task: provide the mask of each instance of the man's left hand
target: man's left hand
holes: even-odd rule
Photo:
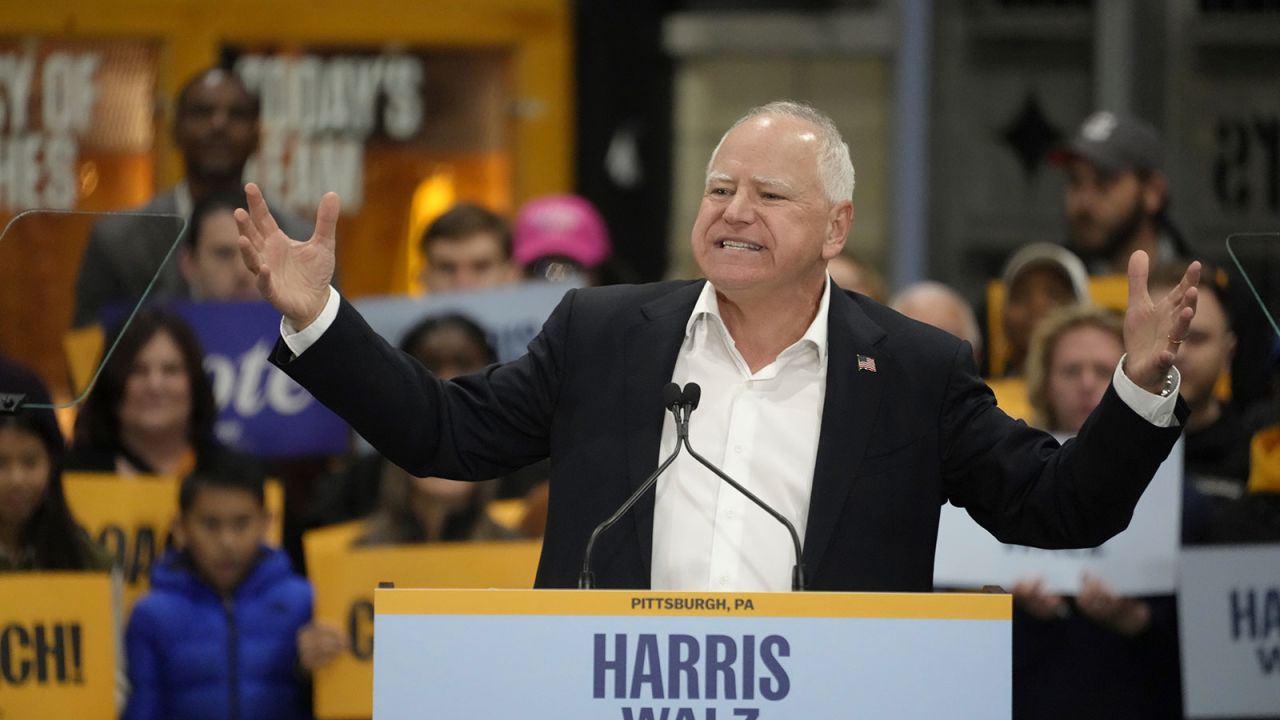
[[[1148,292],[1149,257],[1141,249],[1131,255],[1128,267],[1128,303],[1124,324],[1124,341],[1126,356],[1123,372],[1137,385],[1154,394],[1160,394],[1174,362],[1179,346],[1187,335],[1190,323],[1195,314],[1201,266],[1199,262],[1191,262],[1178,285],[1157,302],[1153,302]]]

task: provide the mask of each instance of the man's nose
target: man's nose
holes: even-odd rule
[[[755,216],[755,208],[754,203],[747,192],[735,192],[724,212],[725,220],[732,223],[747,223],[752,221]]]

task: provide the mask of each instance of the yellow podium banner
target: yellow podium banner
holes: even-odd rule
[[[115,656],[110,581],[106,573],[0,573],[0,693],[0,718],[15,720],[29,718],[75,718],[79,720],[115,719]]]
[[[175,478],[160,476],[125,477],[103,473],[65,473],[63,480],[67,501],[73,515],[95,541],[100,543],[113,558],[124,579],[124,612],[126,618],[136,600],[149,588],[150,567],[163,555],[172,524],[177,519],[179,482]],[[283,488],[278,481],[268,479],[265,490],[265,503],[272,516],[267,541],[279,546],[281,540],[284,497]]]
[[[354,538],[355,524],[330,533],[325,529],[308,533],[304,539],[308,570],[315,592],[315,620],[338,627],[345,634],[349,650],[315,674],[315,713],[322,720],[341,718],[367,718],[372,717],[374,620],[374,591],[380,583],[389,582],[398,587],[431,588],[532,588],[542,542],[445,543],[429,545],[352,548],[349,541],[340,545],[334,538]]]

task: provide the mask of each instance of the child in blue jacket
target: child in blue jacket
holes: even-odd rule
[[[183,480],[179,497],[180,515],[175,531],[183,551],[170,551],[152,571],[151,589],[134,607],[126,635],[128,674],[132,689],[124,715],[125,720],[182,719],[286,720],[308,717],[301,670],[310,670],[335,654],[342,641],[310,624],[313,594],[307,581],[293,572],[286,554],[263,545],[268,522],[262,478],[253,474],[197,473]]]

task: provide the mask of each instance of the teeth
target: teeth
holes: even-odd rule
[[[761,246],[752,243],[729,240],[724,240],[721,244],[724,248],[729,248],[745,250],[757,250],[761,249]]]

